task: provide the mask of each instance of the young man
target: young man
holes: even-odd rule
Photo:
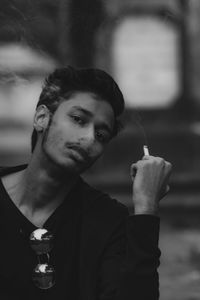
[[[133,193],[132,199],[135,210],[134,216],[128,216],[127,208],[107,195],[91,187],[82,180],[80,175],[94,163],[103,152],[106,146],[117,133],[120,127],[118,119],[124,108],[123,96],[117,85],[109,75],[101,70],[91,69],[78,70],[71,67],[57,69],[47,78],[36,109],[34,120],[34,129],[32,137],[32,155],[28,165],[1,169],[0,200],[1,225],[0,230],[1,237],[0,258],[0,299],[36,299],[53,300],[57,299],[84,300],[155,300],[159,298],[158,275],[157,270],[159,263],[158,234],[159,230],[158,205],[160,199],[165,193],[171,165],[162,158],[146,156],[131,166]]]

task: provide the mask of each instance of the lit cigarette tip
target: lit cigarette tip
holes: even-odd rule
[[[149,156],[150,155],[149,152],[148,147],[149,146],[145,145],[143,147],[144,154],[145,156]]]

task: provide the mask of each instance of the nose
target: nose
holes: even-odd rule
[[[101,144],[100,143],[96,143],[96,136],[95,129],[94,127],[90,127],[86,129],[84,129],[84,131],[79,139],[79,143],[80,143],[87,153],[91,160],[97,159],[101,154],[103,150],[103,148]]]
[[[85,128],[83,133],[82,131],[81,140],[83,142],[88,146],[86,147],[90,147],[93,143],[94,145],[95,139],[95,130],[93,126],[92,126]]]

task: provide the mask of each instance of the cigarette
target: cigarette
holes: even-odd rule
[[[149,156],[150,154],[149,153],[148,146],[146,145],[143,146],[143,151],[145,156]]]

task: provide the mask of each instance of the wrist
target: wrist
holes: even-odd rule
[[[151,195],[147,195],[139,193],[134,193],[132,197],[133,201],[134,209],[135,214],[139,214],[158,215],[159,207],[159,202],[156,197],[155,197]]]
[[[157,216],[159,211],[158,206],[146,206],[136,205],[134,208],[134,214],[137,215],[153,215]]]

